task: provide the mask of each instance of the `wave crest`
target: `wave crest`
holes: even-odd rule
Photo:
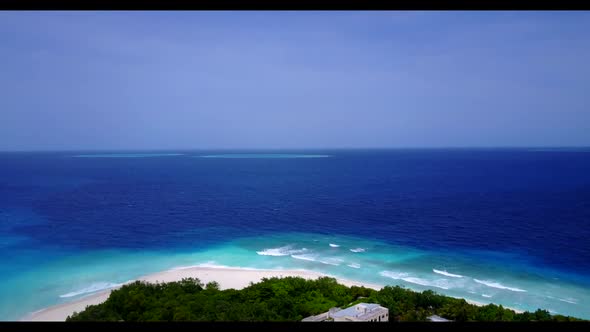
[[[527,292],[526,290],[514,287],[510,287],[506,286],[494,281],[483,280],[479,280],[474,278],[473,280],[476,282],[492,288],[502,289],[517,292]]]
[[[564,302],[572,304],[578,304],[577,299],[572,298],[568,298],[562,299],[564,298],[558,298],[558,300]]]
[[[451,277],[458,278],[463,278],[464,276],[447,272],[446,270],[442,270],[432,269],[433,272],[439,274]]]
[[[284,247],[274,248],[268,248],[261,251],[257,251],[258,256],[259,255],[268,256],[287,256],[295,254],[300,254],[304,253],[308,251],[306,248],[297,249],[293,249],[293,246],[282,246]]]
[[[342,261],[343,263],[343,260],[339,258],[331,258],[329,257],[320,259],[318,255],[291,255],[292,258],[302,260],[308,261],[317,262],[329,265],[339,266]]]
[[[380,275],[394,279],[398,280],[402,280],[406,282],[428,287],[435,287],[447,290],[451,288],[451,287],[446,279],[429,280],[412,276],[408,273],[403,272],[385,271],[381,271]]]
[[[58,296],[61,298],[66,298],[78,296],[78,295],[94,293],[105,290],[113,288],[122,286],[124,284],[122,283],[97,282],[99,283],[94,283],[89,286],[76,291],[71,292],[64,294]]]

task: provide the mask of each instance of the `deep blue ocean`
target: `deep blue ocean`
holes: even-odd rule
[[[50,305],[66,302],[149,273],[180,266],[201,264],[265,268],[305,268],[347,278],[403,286],[417,290],[432,289],[440,293],[525,310],[547,309],[552,312],[590,319],[590,149],[521,149],[449,149],[250,151],[96,152],[0,153],[0,320],[15,320]]]

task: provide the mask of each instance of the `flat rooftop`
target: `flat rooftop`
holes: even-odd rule
[[[365,314],[364,310],[357,310],[357,307],[363,307],[367,308],[368,313],[369,312],[382,306],[378,305],[380,304],[370,303],[360,303],[356,305],[336,312],[331,314],[332,317],[342,317],[346,316],[357,317]]]

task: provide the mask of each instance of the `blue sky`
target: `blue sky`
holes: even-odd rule
[[[364,12],[6,12],[0,14],[0,150],[251,148],[409,147],[590,146],[590,12]]]

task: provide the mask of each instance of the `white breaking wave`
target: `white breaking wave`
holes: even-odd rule
[[[340,245],[336,244],[334,244],[330,243],[329,246],[335,248],[340,247]]]
[[[430,281],[425,279],[413,277],[408,277],[406,278],[402,278],[404,281],[424,286],[430,286],[439,288],[447,290],[450,288],[447,281],[443,279]]]
[[[231,266],[218,264],[214,261],[207,261],[209,262],[201,263],[196,265],[184,266],[180,266],[169,269],[168,271],[183,270],[198,268],[203,268],[226,269],[235,269],[255,271],[264,270],[281,270],[284,268],[280,266],[273,269],[261,269],[252,267],[236,266]]]
[[[198,267],[202,267],[198,265],[192,265],[190,266],[182,266],[174,267],[168,270],[169,271],[182,270],[194,268]]]
[[[295,254],[299,254],[307,252],[306,248],[299,249],[295,249],[294,250],[292,246],[284,246],[282,247],[265,249],[261,251],[257,251],[258,256],[259,255],[268,256],[287,256]]]
[[[351,263],[351,264],[346,265],[349,266],[349,267],[359,269],[361,267],[360,264],[355,263]]]
[[[229,266],[217,264],[215,261],[206,261],[208,262],[197,264],[198,265],[181,266],[175,267],[170,269],[169,271],[179,270],[183,270],[197,268],[203,268],[201,267],[210,268],[232,268]]]
[[[262,269],[252,267],[236,266],[221,265],[216,263],[215,261],[207,261],[209,262],[198,264],[198,265],[183,267],[177,268],[175,269],[180,269],[201,268],[205,268],[224,269],[237,269],[244,270],[257,271]],[[279,269],[281,268],[276,268]]]
[[[559,301],[565,302],[573,304],[578,304],[577,300],[573,298],[565,298],[567,299],[558,298]]]
[[[320,260],[319,261],[320,263],[337,266],[341,265],[339,264],[344,260],[337,258],[328,258]]]
[[[198,264],[194,267],[200,267],[217,268],[230,268],[230,266],[222,265],[218,264],[214,261],[207,261],[209,262]]]
[[[383,271],[379,274],[393,279],[407,281],[405,282],[416,284],[423,286],[431,287],[435,287],[447,290],[451,287],[450,286],[447,279],[443,279],[431,280],[427,280],[422,278],[412,277],[407,273],[401,272]]]
[[[493,281],[481,280],[476,279],[474,278],[473,280],[478,283],[482,284],[489,287],[508,290],[516,292],[527,292],[526,290],[518,288],[513,287],[509,287]]]
[[[353,248],[355,249],[350,249],[351,252],[359,253],[360,252],[364,252],[367,250],[363,248]]]
[[[433,269],[433,272],[439,274],[451,277],[458,278],[463,278],[463,276],[462,275],[454,274],[450,273],[445,270],[441,270]]]
[[[491,295],[485,294],[481,294],[481,296],[486,298],[490,298],[493,296]]]
[[[316,260],[315,256],[309,255],[291,255],[292,258],[301,260],[312,261],[316,261]]]
[[[64,294],[58,296],[61,298],[67,298],[76,296],[84,294],[94,293],[112,288],[119,287],[123,285],[123,283],[115,283],[101,282],[97,282],[99,283],[94,283],[89,286],[76,291],[71,292]]]
[[[394,279],[401,279],[408,276],[409,275],[408,273],[398,272],[387,271],[384,271],[380,272],[380,275]]]
[[[317,262],[330,265],[339,266],[340,264],[343,260],[338,258],[329,258],[319,259],[317,255],[291,255],[292,258],[301,260]]]

